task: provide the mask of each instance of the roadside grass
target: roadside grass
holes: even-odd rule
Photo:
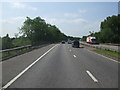
[[[113,59],[120,62],[120,52],[118,52],[107,50],[94,48],[88,46],[83,44],[80,45],[84,45],[82,46],[90,50],[105,56]]]
[[[94,49],[96,50],[92,50],[96,52],[104,55],[112,58],[115,59],[119,60],[120,58],[120,53],[118,52],[116,52],[108,50],[98,49]]]
[[[32,49],[30,48],[24,48],[24,49],[12,51],[0,53],[0,59],[4,59],[3,60],[8,58],[16,56],[24,53]]]
[[[2,53],[0,53],[0,60],[2,57]]]
[[[44,46],[48,45],[48,43],[43,43],[45,44],[42,44],[38,46],[31,47],[25,48],[20,49],[7,52],[1,52],[0,55],[0,60],[2,60],[2,61],[16,56],[29,52],[35,49],[37,49]]]

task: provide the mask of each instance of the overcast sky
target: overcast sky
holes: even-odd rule
[[[36,18],[34,17],[40,16],[43,20],[44,18],[46,22],[50,24],[55,25],[64,33],[67,35],[81,37],[89,34],[89,31],[93,31],[98,32],[100,29],[100,24],[106,17],[119,14],[118,13],[118,2],[2,2],[1,4],[0,2],[0,6],[2,6],[2,13],[0,19],[0,23],[2,26],[0,33],[0,36],[4,36],[8,33],[12,38],[14,35],[14,34],[19,32],[19,28],[22,26],[24,21],[25,21],[26,17],[27,16],[31,18]]]

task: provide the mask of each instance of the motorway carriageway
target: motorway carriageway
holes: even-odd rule
[[[113,60],[94,53],[95,52],[90,51],[83,47],[78,48],[74,48],[69,44],[51,44],[24,54],[14,57],[8,60],[3,61],[2,64],[2,87],[5,88],[118,88],[118,65],[119,63]]]

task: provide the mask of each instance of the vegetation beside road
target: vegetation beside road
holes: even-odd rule
[[[54,25],[53,25],[46,23],[47,22],[43,19],[39,17],[37,17],[33,19],[32,19],[29,17],[27,17],[27,18],[24,22],[22,26],[20,27],[20,31],[19,33],[15,33],[15,36],[11,38],[8,33],[6,36],[2,37],[0,37],[0,43],[1,41],[0,47],[3,47],[0,49],[8,49],[22,46],[29,45],[38,45],[42,43],[48,42],[49,43],[54,43],[59,42],[63,40],[67,40],[68,38],[72,40],[75,39],[80,39],[77,37],[68,36],[61,32],[59,28],[58,28]]]
[[[120,59],[119,55],[120,57],[120,53],[119,52],[115,52],[113,51],[100,49],[95,49],[97,50],[92,50],[94,51],[101,54],[112,58],[115,59],[119,60]]]
[[[80,39],[77,37],[68,36],[61,32],[59,28],[58,28],[54,25],[49,24],[43,19],[39,17],[37,17],[33,19],[29,18],[31,17],[25,17],[27,18],[24,22],[22,26],[21,25],[19,33],[15,33],[15,36],[14,37],[10,37],[8,33],[6,36],[2,37],[0,37],[0,50],[2,50],[14,48],[28,45],[37,46],[42,45],[40,44],[50,43],[54,43],[59,42],[63,40],[67,40],[68,38],[72,40],[76,39]],[[28,47],[27,49],[24,49],[12,51],[6,52],[2,52],[2,55],[0,52],[0,58],[4,58],[14,56],[25,52],[28,51]]]
[[[14,56],[19,55],[28,51],[33,50],[30,48],[23,48],[25,49],[14,50],[16,51],[3,52],[1,56],[0,55],[0,59],[4,59],[3,60]],[[0,54],[1,54],[1,53],[0,52]]]
[[[86,41],[86,37],[91,36],[96,37],[96,39],[97,41],[95,42],[100,43],[113,43],[120,44],[120,38],[119,33],[120,35],[120,29],[119,31],[120,27],[120,14],[116,16],[114,15],[110,17],[110,16],[103,20],[105,21],[101,22],[100,29],[100,31],[98,32],[90,31],[90,35],[86,36],[83,36],[81,40]]]
[[[96,43],[101,43],[106,44],[104,43],[108,44],[119,45],[120,43],[120,35],[119,37],[120,29],[119,31],[120,27],[120,14],[116,16],[114,15],[110,17],[110,16],[103,20],[105,21],[101,22],[100,29],[100,31],[98,32],[90,31],[90,35],[87,36],[83,36],[81,40],[84,41],[86,41],[86,38],[89,36],[97,37],[96,38]],[[93,48],[95,49],[91,49],[91,47],[87,47],[87,48],[96,52],[97,53],[99,53],[108,57],[110,57],[114,59],[118,59],[116,60],[120,59],[120,53],[118,52],[111,51],[109,50],[97,49]]]
[[[29,45],[35,46],[36,45],[40,45],[40,44],[45,42],[50,43],[54,43],[59,42],[63,40],[71,39],[72,40],[79,39],[81,38],[77,37],[68,36],[61,32],[59,28],[54,25],[49,24],[43,19],[39,17],[34,18],[32,19],[29,17],[27,17],[23,24],[20,28],[20,32],[15,34],[15,37],[10,37],[8,33],[5,37],[0,37],[0,50],[8,49],[22,46]],[[114,16],[116,15],[109,17],[107,17],[102,23],[101,21],[100,31],[98,32],[94,32],[90,31],[90,35],[88,35],[88,36],[92,36],[96,37],[97,42],[100,43],[115,43],[120,44],[120,39],[119,35],[120,31],[120,15]],[[86,38],[87,36],[83,36],[81,40],[86,41]],[[3,57],[9,56],[11,54],[3,54]],[[103,51],[96,51],[98,52],[102,52],[103,54]]]
[[[89,50],[93,51],[100,54],[113,59],[118,60],[116,61],[120,60],[120,52],[117,52],[103,49],[99,49],[87,46],[83,44],[81,44],[83,48],[84,47]]]

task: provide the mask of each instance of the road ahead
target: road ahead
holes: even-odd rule
[[[82,47],[80,48],[72,48],[70,44],[58,44],[56,45],[50,45],[28,53],[12,58],[10,59],[12,60],[7,60],[3,62],[3,86],[9,86],[9,88],[118,88],[118,63],[110,60],[111,59],[105,58],[90,51]],[[28,69],[26,69],[33,61],[37,60],[35,64]],[[22,74],[19,73],[24,71],[22,70],[27,70]],[[12,80],[13,81],[12,83],[8,82]],[[16,76],[18,75],[19,77],[17,78]]]

